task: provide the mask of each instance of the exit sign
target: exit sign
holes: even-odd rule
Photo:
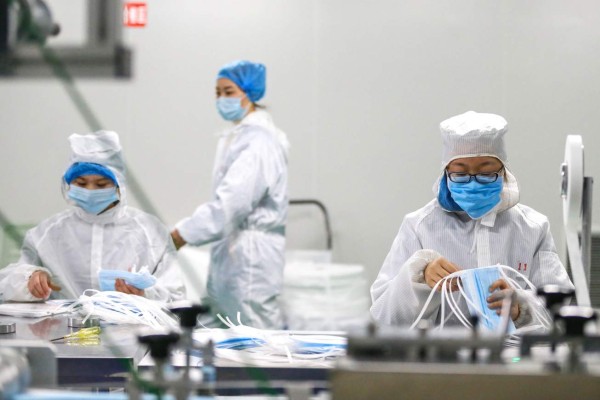
[[[123,13],[123,22],[124,26],[131,27],[144,27],[147,22],[147,6],[145,2],[128,2],[124,4]]]

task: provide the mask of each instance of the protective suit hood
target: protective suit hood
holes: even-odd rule
[[[446,181],[445,170],[449,163],[455,159],[464,158],[489,156],[494,157],[501,161],[504,166],[505,177],[500,202],[487,214],[498,213],[506,210],[519,203],[519,190],[516,178],[509,169],[504,142],[504,136],[508,130],[506,120],[499,115],[470,111],[450,118],[439,123],[443,142],[441,173],[434,185],[433,190],[440,205],[445,211],[460,211],[460,207],[451,200],[451,196]]]

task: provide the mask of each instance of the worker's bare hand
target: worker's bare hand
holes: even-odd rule
[[[49,297],[52,291],[60,291],[61,287],[55,284],[51,279],[48,273],[44,271],[38,270],[33,273],[30,277],[28,281],[28,289],[33,296],[40,299],[45,299]]]
[[[488,306],[491,309],[496,310],[496,313],[499,315],[501,311],[503,302],[505,298],[512,296],[514,289],[503,279],[498,279],[490,286],[489,291],[493,293],[487,298]],[[513,321],[519,317],[520,313],[520,307],[518,302],[514,300],[511,306],[510,314]]]
[[[145,296],[145,291],[143,290],[127,284],[123,279],[116,279],[115,282],[115,290],[121,292],[128,294],[131,294],[141,296]]]
[[[176,229],[171,232],[171,236],[177,250],[178,250],[186,244],[188,243],[182,238],[177,229]]]
[[[432,262],[427,265],[424,271],[424,279],[428,286],[432,288],[441,280],[452,273],[456,272],[460,270],[460,268],[443,257],[439,257]],[[452,291],[458,290],[458,277],[450,282]],[[442,285],[438,286],[438,291],[442,291]]]

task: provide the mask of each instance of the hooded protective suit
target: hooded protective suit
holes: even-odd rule
[[[70,163],[85,162],[100,164],[111,170],[117,179],[120,193],[120,202],[114,207],[98,215],[91,214],[78,207],[71,208],[45,220],[26,233],[19,261],[0,270],[0,290],[4,300],[25,301],[39,300],[30,293],[27,286],[29,277],[35,270],[43,270],[49,273],[53,281],[63,289],[51,292],[50,298],[77,299],[86,288],[99,289],[98,274],[101,269],[117,269],[126,271],[133,266],[141,267],[148,266],[149,270],[157,279],[157,284],[145,290],[145,297],[166,302],[185,298],[185,289],[174,261],[176,254],[168,229],[155,217],[126,205],[126,185],[123,161],[118,136],[115,132],[100,131],[93,134],[82,135],[74,134],[69,137],[72,153]],[[64,189],[68,186],[63,181]]]
[[[550,231],[548,218],[529,207],[519,204],[519,191],[516,179],[508,169],[503,137],[507,130],[506,120],[498,115],[476,113],[471,111],[442,122],[440,126],[444,144],[442,172],[434,187],[436,198],[420,209],[405,216],[403,222],[376,280],[371,288],[372,303],[371,314],[379,323],[387,325],[409,325],[414,322],[431,291],[424,279],[424,270],[429,263],[441,256],[463,269],[468,269],[500,264],[512,267],[525,276],[537,287],[547,284],[556,284],[566,287],[573,287],[557,253]],[[498,204],[480,219],[472,219],[453,202],[446,184],[445,167],[456,158],[490,156],[498,158],[505,166],[504,184]],[[423,317],[433,323],[439,323],[440,296],[438,292]],[[528,303],[522,302],[520,315],[514,325],[519,327],[533,322]],[[464,314],[468,316],[468,309],[462,297],[460,307]],[[456,320],[450,320],[448,324],[459,324]]]
[[[192,215],[176,224],[176,228],[183,239],[189,244],[200,245],[215,242],[211,249],[211,260],[207,288],[213,314],[219,313],[234,319],[239,311],[243,323],[258,328],[279,329],[283,325],[278,299],[283,281],[285,238],[285,224],[288,206],[287,183],[287,158],[288,144],[285,134],[276,128],[269,114],[261,109],[249,114],[239,123],[224,133],[219,142],[213,173],[213,200],[198,207]]]

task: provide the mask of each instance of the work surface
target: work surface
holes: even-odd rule
[[[145,347],[137,342],[137,334],[143,327],[132,325],[111,325],[103,327],[99,342],[78,344],[61,341],[53,342],[56,352],[59,386],[80,387],[116,387],[123,386],[131,368],[150,369],[153,365]],[[247,363],[215,358],[217,382],[246,382],[248,387],[257,382],[312,382],[316,387],[325,388],[329,372],[334,362],[296,365],[260,363]],[[0,340],[27,340],[48,341],[79,330],[68,326],[69,315],[57,315],[44,318],[28,318],[0,316],[0,323],[14,322],[16,326],[16,333],[0,335]],[[173,358],[174,365],[181,366],[182,352],[178,350]],[[193,358],[193,366],[201,366],[200,358]]]
[[[138,327],[129,325],[110,326],[102,331],[99,342],[78,344],[61,341],[54,341],[58,366],[58,385],[75,385],[92,383],[99,384],[119,383],[124,381],[124,374],[132,367],[136,367],[146,352],[145,348],[137,343],[135,332]],[[0,335],[0,339],[7,340],[13,339],[24,340],[40,340],[47,341],[64,336],[77,330],[68,326],[68,315],[63,315],[43,318],[24,318],[0,316],[0,322],[5,323],[14,322],[16,326],[16,333]]]
[[[367,373],[379,376],[388,372],[387,368],[394,365],[407,366],[403,364],[385,363],[381,369],[371,368],[372,362],[363,362],[348,364],[347,360],[340,361],[333,359],[315,362],[287,362],[259,361],[237,354],[235,359],[219,357],[217,353],[214,363],[216,369],[217,393],[231,395],[257,392],[252,390],[260,386],[279,391],[294,384],[307,385],[313,390],[332,389],[340,395],[340,387],[351,387],[350,382],[358,387],[354,391],[359,394],[364,378],[372,379]],[[141,327],[129,325],[111,325],[103,327],[99,342],[79,344],[58,341],[54,343],[58,365],[58,384],[63,387],[115,387],[123,385],[131,368],[148,370],[153,368],[153,362],[146,352],[145,346],[140,345],[136,339]],[[0,335],[2,341],[25,340],[49,341],[77,330],[68,326],[68,314],[42,318],[27,318],[0,316],[0,323],[16,323],[16,333]],[[520,360],[518,348],[508,348],[503,351],[504,364],[493,365],[490,376],[496,377],[527,376],[534,374],[542,379],[553,379],[551,373],[536,372],[544,363],[533,363]],[[320,334],[341,335],[341,332],[296,332],[284,331],[281,335],[315,337]],[[202,335],[215,340],[216,331],[198,330],[194,335],[195,341],[202,342]],[[183,352],[177,349],[173,354],[172,361],[175,366],[183,366]],[[458,372],[456,365],[437,365],[447,376]],[[598,364],[594,358],[586,369],[598,379]],[[466,376],[473,375],[481,369],[478,365],[462,365],[467,371]],[[194,350],[191,366],[201,367],[200,353]],[[394,366],[389,382],[397,382],[399,378],[394,375],[403,370]],[[423,363],[420,367],[430,370],[435,364]],[[562,346],[556,350],[560,356],[566,348]],[[538,349],[548,354],[548,346]],[[226,390],[236,386],[243,390]],[[341,398],[349,398],[345,391]],[[591,387],[586,383],[585,388]]]

